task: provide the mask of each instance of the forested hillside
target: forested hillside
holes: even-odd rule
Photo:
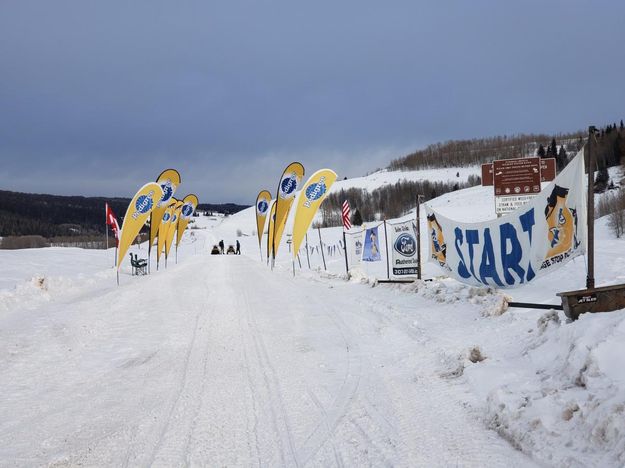
[[[75,236],[97,236],[105,233],[105,203],[109,203],[121,223],[130,199],[126,198],[114,198],[71,196],[61,196],[42,194],[31,194],[7,191],[0,191],[0,237],[34,235],[49,238]],[[230,213],[236,213],[247,206],[228,204],[199,204],[199,210],[216,211]]]
[[[457,140],[434,144],[403,157],[393,160],[389,166],[390,170],[410,170],[443,167],[459,167],[477,165],[497,159],[509,159],[538,154],[541,148],[550,147],[550,143],[555,140],[557,145],[564,145],[569,152],[576,151],[583,146],[585,135],[582,131],[552,136],[541,134],[524,134],[508,136],[500,136],[467,140]],[[549,155],[550,158],[558,155]]]
[[[547,158],[555,158],[559,172],[586,142],[587,134],[580,131],[552,136],[540,134],[501,136],[468,140],[460,140],[434,144],[391,162],[386,170],[393,171],[410,171],[440,168],[477,166],[498,159],[525,157],[531,155]],[[357,217],[365,221],[371,221],[384,216],[391,218],[400,216],[414,208],[417,195],[423,195],[425,201],[439,196],[445,193],[480,184],[480,178],[474,176],[467,179],[454,181],[406,180],[380,187],[370,192],[364,189],[349,189],[331,193],[322,204],[323,226],[338,226],[341,222],[340,214],[343,201],[348,200],[354,214],[358,211]],[[609,124],[598,130],[594,147],[597,160],[597,170],[595,188],[598,192],[605,190],[610,184],[607,168],[625,163],[625,129],[622,119],[619,124]]]

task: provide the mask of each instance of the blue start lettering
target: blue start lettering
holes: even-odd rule
[[[472,276],[478,282],[485,285],[497,285],[501,287],[529,281],[535,277],[535,273],[529,263],[525,267],[521,265],[523,258],[523,251],[519,236],[527,236],[531,247],[532,241],[532,234],[535,223],[534,208],[519,217],[522,233],[517,232],[517,228],[511,223],[502,223],[499,227],[499,235],[500,239],[498,256],[495,252],[490,227],[482,230],[470,229],[463,230],[457,226],[454,231],[455,239],[454,243],[459,259],[457,270],[459,276],[466,279]],[[481,245],[481,258],[476,258],[476,253]],[[503,274],[503,280],[497,270],[498,265]],[[499,258],[500,265],[497,264]]]

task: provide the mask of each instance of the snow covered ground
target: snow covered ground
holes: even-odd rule
[[[315,248],[308,268],[304,253],[293,277],[287,243],[283,243],[273,272],[260,257],[253,208],[223,219],[199,218],[178,252],[178,263],[171,261],[147,277],[132,277],[126,264],[116,287],[112,250],[46,249],[0,252],[3,268],[0,290],[0,466],[252,466],[623,466],[625,462],[625,317],[623,311],[589,316],[568,324],[562,312],[505,308],[507,299],[557,304],[556,292],[584,287],[586,272],[583,257],[540,281],[506,293],[466,286],[444,277],[434,265],[425,264],[425,277],[435,280],[405,285],[380,285],[375,278],[386,278],[385,262],[366,264],[359,278],[346,279],[341,251],[327,257],[327,272]],[[442,196],[431,204],[444,214],[459,219],[487,219],[493,216],[492,190],[477,187]],[[625,282],[625,239],[613,239],[603,218],[597,222],[597,285]],[[241,241],[242,256],[210,256],[210,248],[222,238],[226,245]],[[330,246],[339,244],[341,229],[321,229],[322,240]],[[309,231],[309,247],[319,244],[318,232]],[[134,250],[144,258],[146,246]]]

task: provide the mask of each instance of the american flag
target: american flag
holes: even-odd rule
[[[344,230],[348,230],[351,228],[350,215],[350,208],[349,204],[347,200],[346,199],[343,203],[342,208],[342,217]]]

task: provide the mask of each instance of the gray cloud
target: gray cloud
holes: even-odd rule
[[[177,166],[183,175],[183,191],[196,192],[203,201],[250,202],[261,187],[272,189],[283,167],[293,160],[302,160],[311,172],[325,164],[348,176],[361,175],[419,146],[441,140],[533,131],[566,131],[622,118],[624,60],[620,60],[625,6],[622,2],[541,1],[509,2],[488,1],[400,2],[346,1],[340,2],[238,1],[224,2],[43,2],[4,2],[0,16],[0,157],[3,163],[0,186],[7,189],[127,197],[146,180],[153,179],[164,167]]]

